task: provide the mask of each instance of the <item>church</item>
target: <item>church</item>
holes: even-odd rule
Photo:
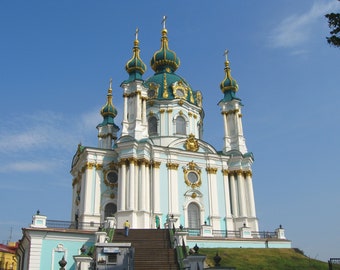
[[[127,79],[122,81],[121,85],[125,108],[120,112],[115,108],[111,81],[107,93],[106,103],[100,112],[104,120],[97,125],[98,133],[98,147],[79,146],[72,162],[71,172],[73,179],[72,220],[81,224],[102,224],[107,216],[115,216],[118,228],[122,228],[124,221],[129,220],[132,228],[151,228],[162,227],[169,216],[177,218],[176,227],[182,226],[186,228],[198,229],[203,224],[211,225],[213,230],[234,231],[246,225],[253,231],[258,231],[258,221],[256,213],[252,177],[253,154],[247,150],[242,124],[242,100],[237,96],[238,84],[232,76],[227,50],[225,54],[225,75],[220,81],[221,100],[217,101],[221,111],[220,124],[224,126],[223,149],[216,149],[208,142],[203,140],[203,126],[205,113],[202,104],[203,96],[201,92],[192,88],[189,83],[177,73],[181,63],[176,53],[170,49],[167,31],[164,18],[161,34],[160,49],[152,55],[150,65],[155,74],[146,79],[142,78],[147,68],[140,56],[140,49],[137,29],[132,51],[132,57],[126,62]],[[120,128],[115,121],[116,114],[121,112],[123,120]]]
[[[220,83],[221,99],[216,101],[222,114],[216,123],[224,127],[222,150],[216,148],[203,139],[204,113],[202,92],[192,88],[190,84],[177,73],[181,63],[176,53],[169,48],[168,33],[164,17],[159,49],[151,56],[150,65],[154,73],[148,78],[143,77],[147,67],[140,56],[140,48],[137,29],[133,44],[132,53],[125,66],[128,75],[122,82],[123,111],[119,113],[115,107],[111,80],[107,92],[106,101],[100,111],[103,120],[97,125],[99,144],[95,147],[78,145],[71,164],[72,191],[71,222],[56,222],[37,212],[33,217],[31,227],[23,229],[23,236],[18,249],[18,269],[63,269],[66,264],[71,265],[66,269],[180,269],[192,265],[195,270],[199,262],[203,266],[203,261],[197,262],[198,256],[187,256],[181,253],[184,247],[229,248],[291,248],[291,241],[286,240],[282,226],[270,233],[260,232],[256,212],[252,176],[253,153],[247,150],[242,124],[242,104],[238,94],[238,84],[232,76],[227,50],[225,54],[225,74]],[[126,239],[122,232],[126,221],[130,224],[131,232],[137,239],[130,235]],[[141,257],[150,259],[157,268],[141,267],[137,263],[145,263]],[[160,242],[166,256],[162,257],[160,249],[154,248]],[[122,124],[116,123],[116,115],[122,113]],[[159,263],[166,258],[162,267]],[[155,251],[159,256],[154,257]]]

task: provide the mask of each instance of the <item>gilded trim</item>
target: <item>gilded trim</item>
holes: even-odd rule
[[[201,169],[199,168],[197,164],[192,161],[188,163],[187,166],[183,167],[184,177],[184,178],[186,185],[192,187],[190,188],[195,188],[200,187],[202,183],[201,178]],[[194,182],[193,183],[192,178],[190,182],[189,175],[190,174],[194,174],[197,176],[197,180]]]
[[[153,167],[159,169],[161,164],[161,162],[157,161],[152,161],[151,164]]]
[[[218,169],[215,167],[207,167],[206,170],[209,174],[216,174]]]
[[[229,174],[229,170],[225,169],[220,170],[222,171],[223,176],[228,176]]]
[[[199,150],[199,146],[198,141],[195,137],[194,134],[189,134],[188,138],[186,140],[184,145],[186,150],[191,151],[197,152]]]
[[[175,163],[168,162],[166,165],[169,170],[177,170],[179,166],[179,164]]]

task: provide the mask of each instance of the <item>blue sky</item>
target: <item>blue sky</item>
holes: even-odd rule
[[[181,65],[177,72],[189,82],[194,90],[202,90],[205,113],[204,138],[220,151],[223,143],[223,123],[217,102],[223,97],[218,85],[224,77],[224,51],[228,48],[232,75],[239,83],[238,97],[243,101],[243,124],[248,150],[254,153],[253,179],[257,213],[261,230],[272,231],[281,224],[286,230],[286,236],[293,241],[293,246],[301,249],[310,257],[323,260],[340,256],[340,195],[339,163],[340,143],[340,78],[339,74],[340,50],[328,45],[325,38],[329,32],[324,14],[331,11],[340,12],[340,4],[337,0],[215,1],[111,1],[67,1],[0,1],[0,3],[0,151],[0,179],[1,183],[0,210],[0,242],[7,242],[12,229],[12,240],[21,239],[21,228],[29,225],[37,208],[50,219],[70,220],[72,178],[69,172],[72,158],[79,142],[88,146],[97,146],[97,125],[102,120],[98,110],[105,104],[109,79],[113,78],[113,100],[118,110],[117,125],[121,123],[122,107],[122,90],[119,86],[128,76],[123,66],[131,58],[135,29],[139,28],[141,56],[149,68],[143,78],[153,75],[149,63],[154,52],[159,49],[163,14],[167,16],[167,25],[170,47],[181,58]]]

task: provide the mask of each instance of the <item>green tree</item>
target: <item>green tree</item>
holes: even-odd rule
[[[331,36],[327,37],[326,38],[328,43],[336,47],[340,47],[340,13],[330,13],[325,15],[325,17],[328,19],[328,23],[329,27],[331,30],[330,32]]]

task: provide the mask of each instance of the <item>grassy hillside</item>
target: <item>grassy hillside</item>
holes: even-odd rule
[[[236,270],[328,270],[328,263],[312,259],[307,257],[300,252],[293,249],[266,249],[244,248],[213,249],[201,248],[198,253],[202,255],[207,255],[206,266],[214,267],[214,262],[213,258],[217,253],[222,259],[219,264],[222,266],[236,267]]]

